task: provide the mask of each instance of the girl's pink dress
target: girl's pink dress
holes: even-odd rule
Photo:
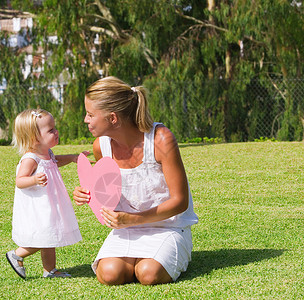
[[[26,153],[20,160],[16,172],[18,172],[21,161],[26,158],[30,158],[36,161],[38,165],[35,173],[45,173],[48,179],[46,187],[38,185],[22,189],[15,187],[15,194],[13,211],[12,232],[12,237],[14,241],[18,246],[23,247],[48,248],[66,246],[76,243],[82,239],[72,204],[58,168],[53,152],[50,150],[51,160],[45,160],[41,159],[33,153]]]

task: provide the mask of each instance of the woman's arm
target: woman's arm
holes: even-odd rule
[[[47,183],[47,176],[43,173],[38,173],[34,175],[32,174],[36,171],[37,167],[37,163],[34,159],[30,158],[26,158],[21,161],[21,162],[16,178],[16,186],[21,189],[30,187],[36,185],[40,185],[45,186]]]
[[[156,130],[155,137],[155,157],[158,163],[162,164],[162,168],[170,193],[170,198],[161,204],[151,209],[137,213],[133,213],[115,212],[105,209],[101,212],[106,221],[111,221],[111,225],[106,224],[113,228],[119,228],[160,221],[166,219],[183,212],[188,208],[189,195],[187,179],[184,167],[175,137],[169,129],[163,126],[159,126]]]

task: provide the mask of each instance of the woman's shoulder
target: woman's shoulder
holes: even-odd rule
[[[97,137],[93,143],[93,153],[96,160],[97,161],[102,158],[102,155],[100,145],[100,139],[98,136],[98,139]]]
[[[178,149],[178,145],[175,137],[171,130],[162,124],[156,126],[155,131],[154,141],[155,149],[155,157],[157,161],[161,161],[164,155],[167,155],[175,149]]]
[[[175,141],[176,143],[176,139],[174,135],[171,131],[171,130],[166,127],[165,125],[161,124],[157,124],[155,128],[155,132],[154,139],[155,143],[162,144],[162,143],[166,143],[170,141]]]

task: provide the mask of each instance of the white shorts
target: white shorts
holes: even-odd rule
[[[180,276],[181,272],[185,272],[191,259],[192,243],[191,226],[184,228],[129,228],[112,230],[104,242],[95,260],[92,265],[92,269],[96,273],[97,266],[100,259],[110,257],[153,258],[162,265],[174,281]]]

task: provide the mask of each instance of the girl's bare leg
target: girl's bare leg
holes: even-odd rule
[[[56,264],[56,253],[55,248],[45,248],[41,249],[41,257],[44,271],[45,271],[49,272],[55,268]]]
[[[16,249],[15,252],[16,255],[21,257],[24,258],[33,254],[40,250],[40,248],[34,248],[24,247],[20,247]],[[18,261],[19,266],[23,267],[23,263],[22,261]]]

